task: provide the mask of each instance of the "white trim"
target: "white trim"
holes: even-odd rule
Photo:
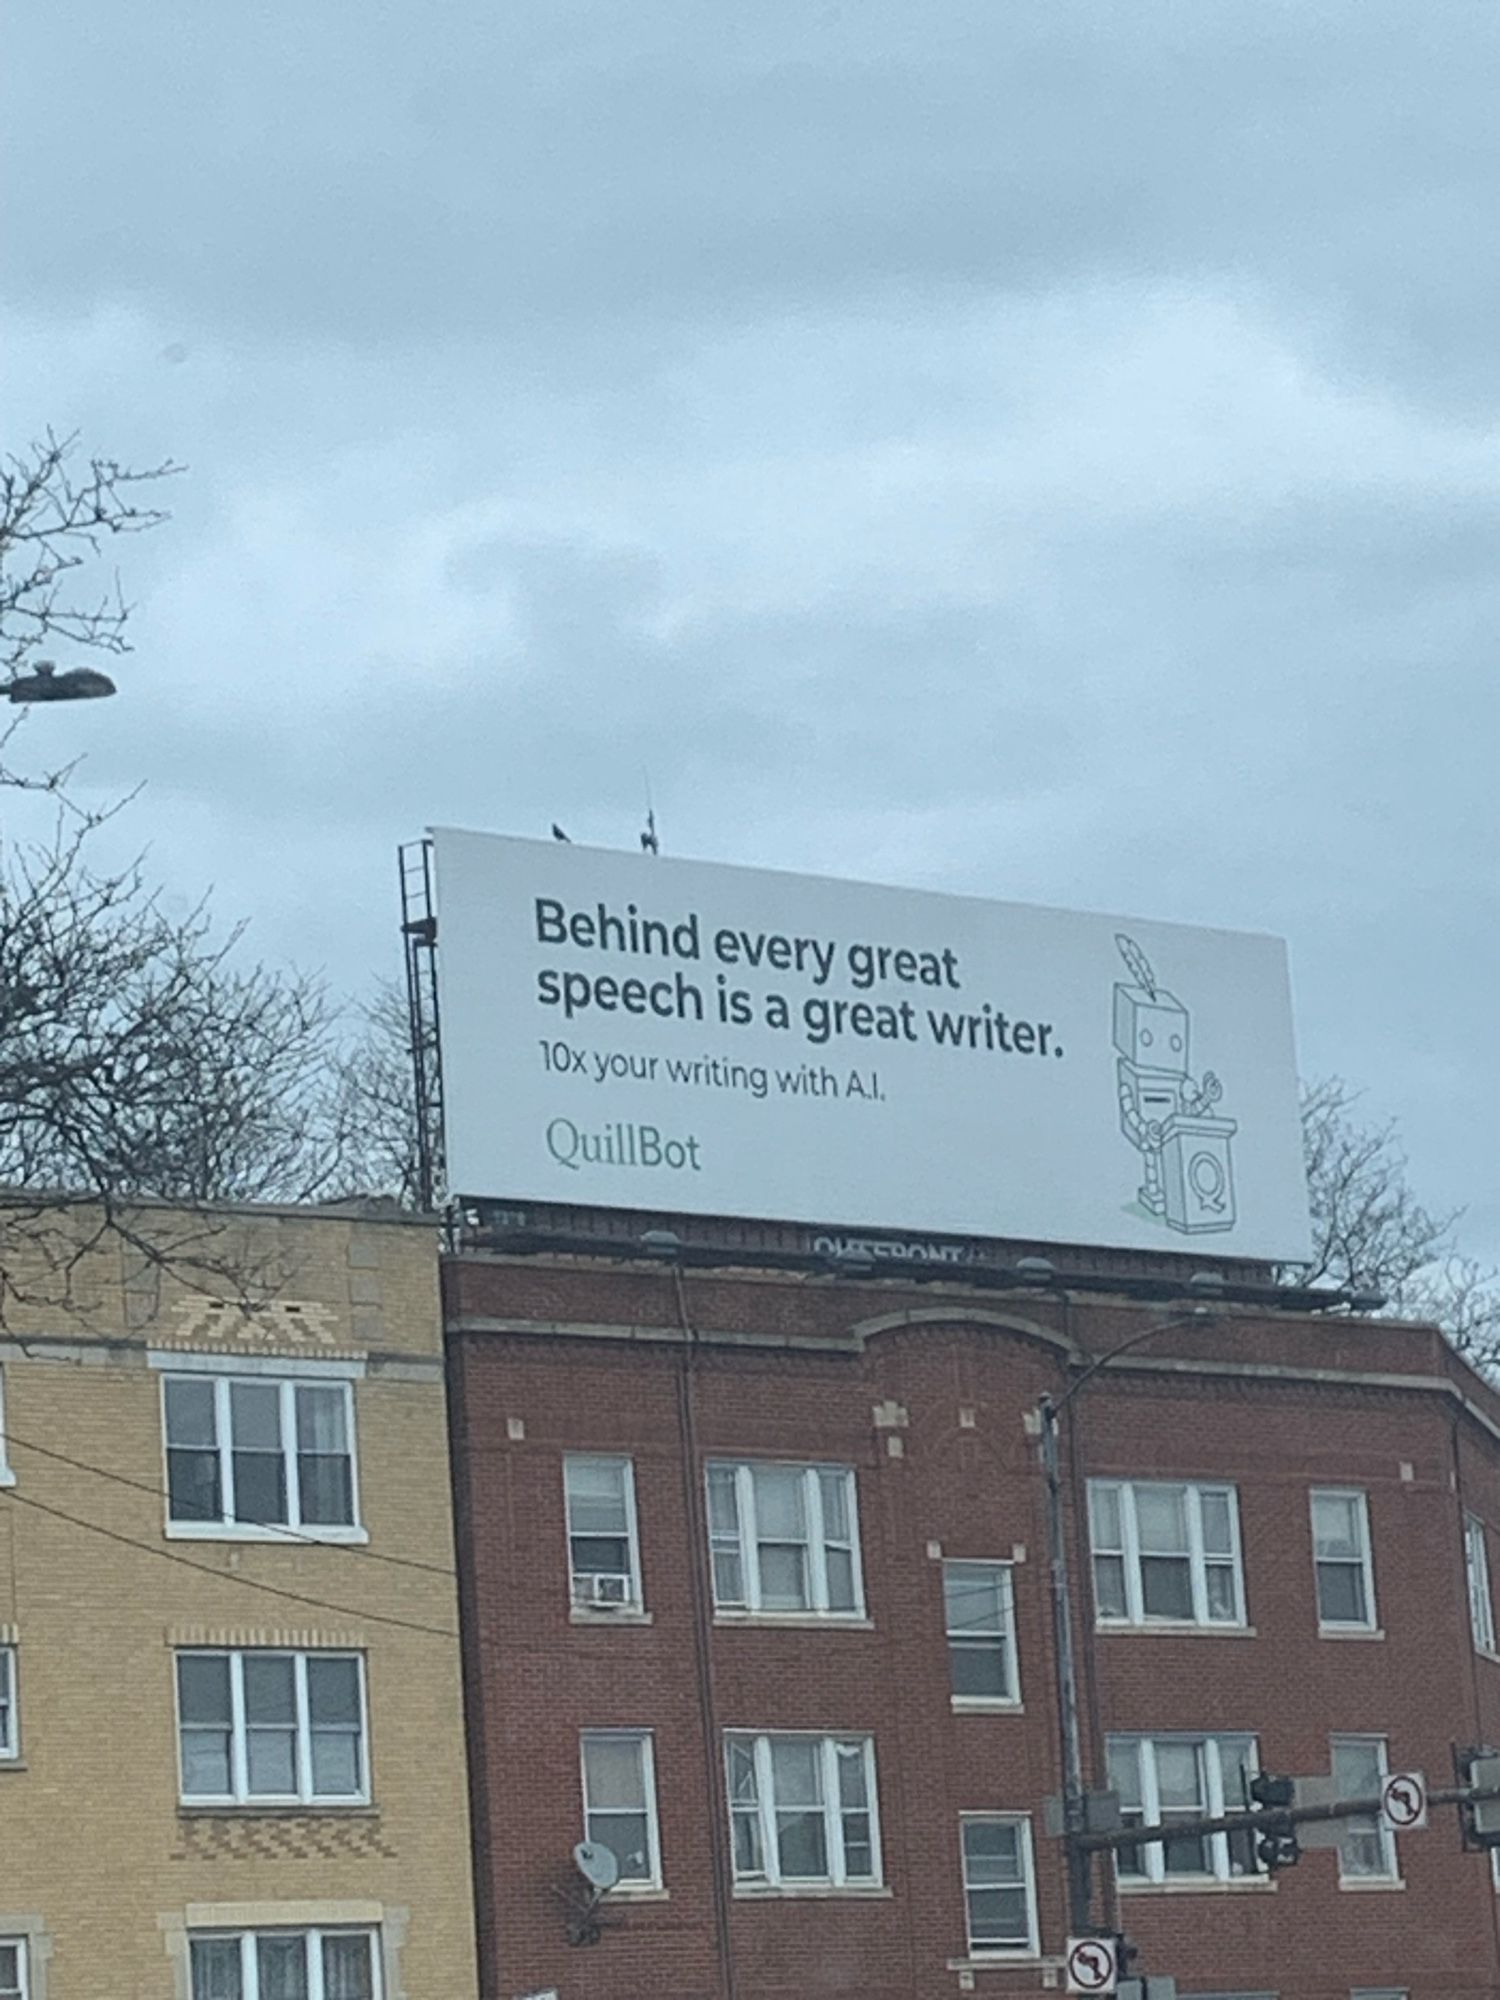
[[[960,1813],[960,1842],[961,1878],[964,1895],[967,1948],[970,1962],[976,1965],[1014,1963],[1036,1958],[1040,1950],[1035,1873],[1030,1816],[1022,1813],[973,1811]],[[1019,1828],[1018,1854],[1021,1867],[1021,1881],[1009,1884],[970,1884],[968,1877],[968,1857],[964,1842],[964,1828],[973,1823],[1010,1825]],[[1028,1934],[1025,1944],[996,1946],[978,1944],[974,1941],[969,1899],[971,1894],[992,1887],[1021,1888],[1024,1894]]]
[[[12,1486],[15,1482],[15,1473],[9,1462],[7,1448],[5,1384],[5,1366],[0,1362],[0,1486]]]
[[[178,1795],[183,1807],[233,1811],[283,1805],[308,1805],[322,1812],[369,1806],[371,1799],[369,1708],[365,1659],[361,1653],[344,1649],[230,1648],[181,1647],[174,1652],[173,1681],[178,1750]],[[293,1676],[295,1790],[285,1793],[251,1792],[248,1771],[249,1740],[244,1697],[244,1665],[249,1658],[290,1659]],[[313,1659],[354,1661],[359,1695],[359,1791],[324,1795],[314,1790],[311,1711],[307,1664]],[[228,1663],[231,1787],[224,1793],[187,1792],[186,1781],[180,1674],[183,1659],[223,1660]]]
[[[352,1381],[364,1379],[369,1371],[366,1356],[308,1357],[290,1353],[240,1353],[148,1348],[146,1361],[151,1368],[170,1373],[197,1373],[217,1375],[262,1376],[307,1380]]]
[[[1472,1639],[1475,1650],[1487,1657],[1496,1657],[1496,1636],[1485,1522],[1471,1511],[1465,1511],[1463,1531],[1466,1580]]]
[[[27,1935],[20,1933],[7,1933],[0,1937],[0,1947],[13,1948],[16,1954],[18,1984],[13,1988],[8,1987],[2,1990],[8,1995],[14,1994],[17,2000],[29,2000],[30,1990],[29,1963],[31,1954],[29,1948],[30,1941]]]
[[[1345,1849],[1341,1843],[1338,1850],[1340,1887],[1361,1889],[1402,1887],[1395,1836],[1379,1815],[1370,1815],[1374,1826],[1361,1826],[1352,1821],[1343,1822],[1347,1831],[1362,1837],[1374,1836],[1378,1839],[1383,1866],[1379,1871],[1351,1871],[1345,1867]],[[1359,1788],[1352,1791],[1342,1788],[1349,1782],[1338,1778],[1338,1754],[1341,1747],[1374,1748],[1377,1779],[1383,1781],[1389,1770],[1387,1737],[1373,1732],[1335,1732],[1330,1737],[1330,1770],[1334,1776],[1336,1790],[1344,1797],[1359,1796]]]
[[[384,1954],[379,1926],[360,1923],[347,1925],[333,1924],[298,1926],[294,1932],[280,1931],[279,1936],[295,1934],[303,1940],[308,2000],[324,2000],[325,1992],[321,1946],[327,1937],[355,1935],[368,1939],[372,2000],[380,2000],[384,1990]],[[195,1943],[238,1942],[241,1965],[241,1990],[248,2000],[259,1992],[257,1930],[212,1926],[188,1928],[183,1934],[186,1948],[188,1993],[192,1995],[192,1956]]]
[[[563,1455],[564,1525],[570,1608],[576,1622],[609,1622],[612,1617],[640,1621],[645,1616],[633,1458],[622,1453],[568,1452]],[[569,1480],[569,1468],[576,1464],[606,1465],[620,1469],[628,1566],[628,1598],[621,1600],[617,1612],[578,1595],[582,1579],[601,1573],[576,1570],[573,1559],[573,1540],[584,1533],[573,1528],[573,1497]]]
[[[635,1809],[590,1806],[587,1748],[593,1742],[626,1742],[636,1746],[646,1826],[648,1877],[620,1881],[610,1895],[665,1895],[660,1852],[653,1732],[647,1728],[582,1728],[579,1737],[580,1788],[583,1813],[583,1839],[596,1839],[589,1826],[592,1814]]]
[[[1247,1622],[1243,1558],[1236,1485],[1220,1480],[1099,1477],[1088,1480],[1090,1548],[1097,1628],[1101,1630],[1144,1629],[1162,1626],[1223,1631],[1244,1631]],[[1153,1557],[1141,1549],[1137,1497],[1147,1490],[1181,1494],[1187,1545],[1174,1558],[1187,1562],[1192,1611],[1191,1618],[1163,1617],[1145,1610],[1142,1562]],[[1222,1497],[1226,1503],[1229,1532],[1229,1554],[1207,1554],[1203,1531],[1203,1505],[1207,1496]],[[1125,1600],[1124,1614],[1099,1611],[1098,1566],[1101,1559],[1120,1562]],[[1209,1567],[1228,1572],[1233,1583],[1233,1617],[1211,1616],[1208,1582]],[[1112,1493],[1121,1528],[1118,1546],[1099,1543],[1095,1500]]]
[[[1160,1746],[1189,1746],[1197,1753],[1200,1791],[1198,1811],[1212,1817],[1237,1808],[1242,1801],[1226,1794],[1222,1746],[1226,1742],[1245,1742],[1249,1744],[1248,1767],[1253,1771],[1259,1768],[1258,1738],[1253,1730],[1218,1729],[1207,1731],[1111,1732],[1106,1738],[1106,1751],[1128,1749],[1135,1757],[1143,1827],[1156,1828],[1170,1823],[1170,1815],[1163,1821],[1157,1757]],[[1168,1873],[1166,1847],[1159,1840],[1141,1844],[1144,1873],[1129,1873],[1120,1865],[1125,1849],[1116,1852],[1116,1879],[1121,1893],[1142,1888],[1222,1889],[1259,1879],[1253,1870],[1234,1872],[1230,1834],[1218,1833],[1201,1836],[1209,1851],[1209,1869],[1202,1871]]]
[[[732,1614],[771,1618],[793,1617],[851,1621],[866,1617],[861,1555],[856,1471],[849,1465],[819,1461],[713,1457],[705,1461],[704,1472],[711,1588],[716,1617]],[[765,1608],[763,1600],[755,1473],[774,1470],[801,1475],[804,1540],[797,1545],[806,1550],[806,1605]],[[713,1557],[717,1543],[724,1554],[731,1539],[736,1544],[743,1598],[720,1600]],[[825,1524],[822,1481],[831,1475],[841,1480],[849,1534],[830,1541]],[[849,1550],[853,1604],[849,1607],[830,1607],[829,1549]],[[735,1517],[733,1529],[712,1527],[712,1481],[715,1474],[729,1474]]]
[[[1312,1544],[1316,1606],[1320,1634],[1340,1633],[1370,1635],[1378,1629],[1372,1547],[1367,1494],[1363,1488],[1344,1486],[1313,1486],[1308,1491],[1309,1516]],[[1359,1552],[1353,1557],[1332,1557],[1319,1555],[1317,1509],[1318,1500],[1352,1503],[1358,1528]],[[1330,1619],[1324,1615],[1321,1592],[1322,1570],[1325,1565],[1343,1569],[1358,1568],[1364,1599],[1364,1617],[1356,1619]]]
[[[730,1821],[730,1849],[735,1893],[859,1893],[884,1889],[873,1735],[865,1731],[839,1732],[784,1730],[761,1732],[730,1728],[724,1732],[727,1798]],[[817,1745],[818,1803],[822,1818],[827,1877],[784,1877],[781,1871],[773,1756],[774,1743],[801,1740]],[[850,1878],[847,1868],[843,1821],[845,1812],[864,1813],[869,1825],[870,1873]],[[838,1765],[841,1752],[856,1746],[861,1758],[865,1795],[864,1806],[842,1806]],[[736,1820],[754,1815],[762,1868],[742,1874],[734,1864]],[[737,1805],[728,1775],[729,1752],[735,1746],[748,1746],[754,1774],[755,1798]]]
[[[954,1709],[1018,1710],[1022,1704],[1015,1608],[1013,1561],[989,1558],[945,1557],[940,1564],[945,1629],[950,1669],[950,1703]],[[957,1632],[950,1622],[947,1589],[949,1571],[964,1568],[998,1572],[1001,1623],[998,1631]],[[962,1648],[970,1642],[988,1641],[999,1646],[1009,1692],[1005,1696],[960,1694],[951,1687],[956,1639]],[[979,1650],[977,1643],[969,1649]]]
[[[6,1698],[5,1714],[7,1718],[4,1728],[0,1730],[0,1765],[19,1763],[21,1758],[21,1739],[18,1652],[14,1643],[0,1644],[0,1690]]]
[[[183,1378],[177,1369],[162,1370],[160,1394],[165,1531],[168,1538],[308,1542],[339,1541],[360,1542],[368,1538],[362,1524],[356,1420],[356,1400],[352,1383],[340,1378],[299,1378],[281,1369],[253,1379],[256,1387],[276,1389],[280,1460],[285,1484],[286,1522],[245,1520],[227,1511],[234,1503],[234,1452],[231,1407],[232,1388],[246,1379],[238,1368],[206,1370],[212,1391],[214,1444],[174,1448],[216,1454],[219,1515],[207,1520],[172,1517],[171,1452],[168,1399],[172,1383]],[[346,1523],[305,1523],[301,1518],[300,1463],[297,1422],[299,1391],[316,1387],[341,1388],[349,1479],[351,1520]]]

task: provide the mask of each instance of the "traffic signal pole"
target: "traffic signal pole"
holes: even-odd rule
[[[1380,1795],[1313,1805],[1245,1809],[1192,1819],[1174,1819],[1170,1825],[1145,1825],[1094,1832],[1081,1829],[1063,1838],[1085,1853],[1138,1847],[1213,1834],[1246,1831],[1274,1834],[1295,1830],[1296,1825],[1345,1819],[1380,1817],[1383,1801]],[[1500,1800],[1500,1786],[1460,1786],[1430,1791],[1427,1796],[1429,1806],[1481,1804]]]
[[[1045,1482],[1057,1700],[1063,1771],[1063,1811],[1070,1933],[1083,1937],[1091,1927],[1092,1885],[1092,1845],[1085,1835],[1086,1795],[1084,1782],[1077,1671],[1058,1442],[1059,1410],[1050,1396],[1040,1399],[1041,1459]]]

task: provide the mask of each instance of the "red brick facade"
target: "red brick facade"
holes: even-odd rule
[[[461,1576],[465,1597],[483,1995],[502,2000],[555,1987],[563,2000],[915,2000],[1057,1991],[1067,1922],[1060,1846],[1042,1831],[1042,1800],[1061,1789],[1043,1489],[1032,1412],[1077,1377],[1077,1356],[1101,1353],[1180,1309],[875,1280],[671,1271],[662,1267],[459,1256],[446,1272]],[[1165,1330],[1090,1380],[1069,1405],[1063,1437],[1089,1779],[1101,1784],[1107,1733],[1253,1733],[1266,1771],[1327,1772],[1332,1734],[1384,1737],[1390,1765],[1451,1782],[1453,1743],[1500,1742],[1500,1663],[1476,1653],[1470,1635],[1461,1526],[1466,1509],[1500,1530],[1500,1402],[1426,1329],[1227,1309]],[[1138,1941],[1146,1969],[1176,1974],[1180,1995],[1279,1995],[1281,2000],[1344,2000],[1361,1990],[1428,2000],[1500,1994],[1500,1909],[1486,1855],[1462,1852],[1455,1813],[1398,1840],[1396,1878],[1341,1886],[1338,1855],[1313,1851],[1275,1878],[1118,1890],[1104,1865],[1094,1907]],[[713,1620],[705,1545],[702,1463],[714,1455],[848,1465],[856,1470],[866,1621],[787,1626]],[[722,1770],[725,1730],[817,1730],[874,1737],[883,1867],[878,1891],[737,1895],[730,1876]],[[1096,1631],[1084,1486],[1087,1477],[1229,1481],[1237,1488],[1246,1629]],[[569,1946],[570,1848],[582,1836],[579,1731],[610,1728],[652,1731],[663,1890],[653,1897],[606,1898],[599,1943]],[[632,1458],[646,1622],[575,1623],[570,1608],[562,1460],[567,1451]],[[1003,1714],[953,1710],[940,1562],[1012,1559],[1021,1708]],[[1041,1953],[1011,1960],[970,1957],[961,1871],[961,1813],[1029,1814]],[[1319,1636],[1308,1494],[1311,1486],[1361,1489],[1368,1500],[1378,1634]]]

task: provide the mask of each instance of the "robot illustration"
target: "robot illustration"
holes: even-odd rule
[[[1238,1124],[1214,1111],[1223,1093],[1219,1077],[1207,1070],[1198,1084],[1190,1078],[1189,1013],[1172,993],[1159,986],[1149,961],[1135,940],[1117,933],[1116,942],[1132,977],[1113,988],[1114,1024],[1121,1130],[1142,1157],[1143,1179],[1137,1195],[1143,1209],[1169,1227],[1187,1234],[1229,1230],[1236,1220],[1230,1143]]]

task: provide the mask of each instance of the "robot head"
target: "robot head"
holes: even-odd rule
[[[1137,985],[1118,984],[1115,988],[1114,1040],[1118,1053],[1135,1066],[1187,1075],[1189,1063],[1189,1019],[1186,1011],[1171,994],[1160,988],[1153,996]]]

